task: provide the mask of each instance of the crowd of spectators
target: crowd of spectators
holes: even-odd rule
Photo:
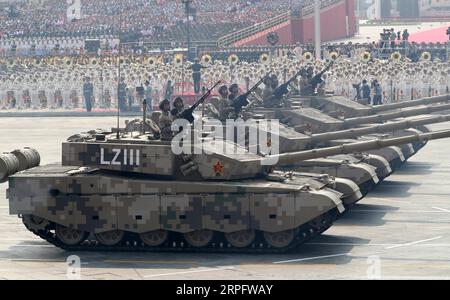
[[[71,109],[83,107],[82,97],[86,82],[92,83],[92,103],[94,108],[114,108],[119,98],[126,99],[128,107],[139,107],[137,88],[146,85],[146,89],[151,88],[154,104],[165,98],[193,93],[192,72],[187,61],[178,62],[175,55],[124,55],[121,60],[122,94],[117,95],[118,77],[118,56],[76,56],[35,58],[19,57],[2,60],[0,64],[0,109],[64,108]],[[351,57],[341,56],[324,76],[327,89],[357,101],[368,99],[359,97],[357,86],[365,80],[372,85],[374,104],[403,101],[440,94],[448,93],[450,85],[450,63],[438,59],[415,62],[405,59],[391,60],[365,59],[360,56]],[[205,67],[202,71],[201,87],[207,87],[219,80],[229,84],[237,83],[243,91],[250,85],[256,82],[271,70],[283,83],[301,68],[307,66],[313,66],[315,73],[319,72],[328,62],[305,58],[307,50],[298,47],[293,49],[282,49],[274,53],[271,59],[268,52],[263,52],[258,60],[246,60],[242,53],[236,52],[220,60],[212,54],[208,64],[203,59],[207,54],[203,56],[201,62]],[[234,54],[238,59],[233,63],[230,59]]]
[[[186,21],[185,7],[180,0],[81,0],[81,18],[75,19],[68,18],[67,13],[69,5],[65,1],[57,0],[45,0],[38,2],[32,1],[12,2],[0,12],[0,37],[21,37],[74,36],[123,33],[132,34],[137,34],[148,37],[161,36],[170,28]],[[290,0],[276,0],[272,1],[258,0],[192,0],[191,9],[194,24],[214,24],[248,22],[257,23],[290,9],[297,9],[305,5],[309,5],[311,0],[298,1]]]

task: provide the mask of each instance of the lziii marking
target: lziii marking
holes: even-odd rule
[[[100,148],[100,165],[116,165],[139,166],[140,162],[140,149],[110,149],[110,153],[108,149]]]

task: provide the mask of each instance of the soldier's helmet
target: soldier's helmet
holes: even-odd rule
[[[176,107],[178,103],[179,104],[180,103],[181,105],[185,105],[183,103],[183,99],[181,97],[177,97],[173,102],[173,106]]]
[[[238,84],[234,83],[231,85],[230,84],[229,91],[232,92],[237,92],[239,87],[238,88]]]
[[[219,94],[224,95],[226,95],[228,91],[228,87],[226,85],[222,85],[219,89],[219,91],[218,89]]]
[[[165,106],[165,105],[169,105],[170,107],[170,101],[167,99],[165,99],[161,101],[159,105],[160,110],[163,110]]]

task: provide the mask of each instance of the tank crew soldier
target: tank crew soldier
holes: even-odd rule
[[[193,63],[188,69],[192,69],[193,73],[192,73],[194,85],[194,88],[195,94],[199,94],[200,92],[201,71],[201,69],[207,69],[199,63],[200,61],[197,57],[194,61],[194,65]]]
[[[87,112],[91,112],[92,108],[92,101],[94,90],[93,84],[90,82],[90,78],[89,77],[85,77],[85,82],[83,86],[83,93],[85,100],[85,104]]]
[[[174,119],[178,118],[178,117],[185,109],[183,100],[181,97],[177,97],[173,102],[173,108],[171,111],[171,117]]]
[[[297,77],[289,86],[290,90],[290,93],[293,95],[299,95],[300,93],[299,84],[300,86],[300,81]]]
[[[170,101],[166,99],[164,99],[159,105],[159,107],[162,113],[159,119],[159,126],[161,134],[161,140],[166,141],[171,141],[173,137],[173,133],[171,128],[172,122],[172,118],[170,114]]]
[[[279,86],[279,82],[278,78],[274,73],[271,77],[271,89],[274,90]]]
[[[231,102],[237,97],[239,92],[239,88],[238,84],[234,83],[229,87],[229,92],[228,97],[229,103],[233,103]]]
[[[219,115],[218,117],[220,121],[224,121],[227,120],[234,111],[234,107],[231,106],[228,97],[229,95],[228,88],[225,84],[219,88],[219,95],[220,95],[218,107],[219,111]]]
[[[300,90],[302,96],[310,96],[314,95],[315,92],[311,84],[310,85],[310,81],[313,77],[314,68],[311,65],[306,71],[305,73],[301,75],[300,86],[301,87]]]

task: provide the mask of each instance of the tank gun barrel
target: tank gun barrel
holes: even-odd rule
[[[32,148],[25,148],[23,149],[14,151],[9,153],[7,152],[0,155],[0,182],[4,182],[11,176],[18,172],[38,166],[40,163],[40,157],[39,152]]]
[[[344,124],[345,127],[352,127],[356,125],[371,123],[381,123],[390,120],[398,118],[404,118],[416,116],[424,114],[429,114],[437,112],[441,112],[450,109],[450,104],[445,104],[441,105],[437,105],[418,108],[387,113],[370,116],[353,118],[345,119]]]
[[[311,142],[314,143],[331,140],[342,139],[355,138],[364,135],[379,133],[392,132],[392,131],[405,129],[431,124],[446,122],[450,121],[450,115],[437,115],[439,116],[434,116],[417,119],[404,120],[400,121],[396,121],[383,124],[370,126],[366,127],[331,132],[321,133],[311,135]]]
[[[422,141],[426,141],[446,138],[450,138],[450,130],[442,130],[433,132],[411,135],[393,138],[381,138],[369,141],[365,141],[346,144],[338,146],[322,148],[304,151],[280,154],[266,157],[266,159],[271,159],[272,161],[278,159],[277,165],[284,165],[299,161],[308,160],[342,154],[349,154],[384,148],[387,147],[412,143]]]
[[[371,109],[371,112],[376,114],[377,113],[388,111],[395,109],[398,109],[410,107],[416,107],[420,105],[427,105],[444,102],[449,102],[450,100],[450,94],[438,96],[433,97],[429,97],[415,100],[401,102],[397,103],[387,104],[379,106],[376,106]]]

